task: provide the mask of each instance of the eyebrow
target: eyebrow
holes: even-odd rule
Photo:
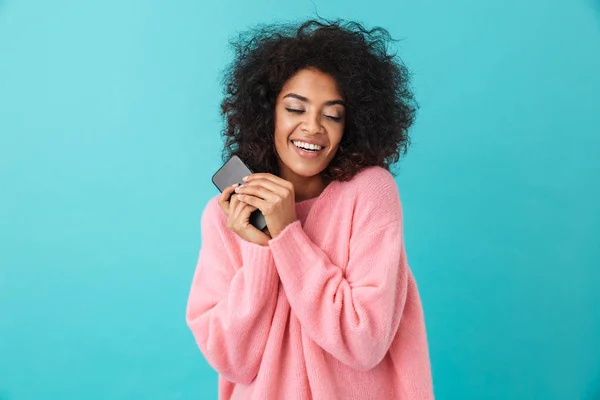
[[[305,97],[294,93],[290,93],[286,95],[282,98],[294,98],[300,100],[300,101],[310,103],[310,101]],[[345,106],[344,101],[342,100],[331,100],[324,103],[328,106],[335,105],[340,105]]]

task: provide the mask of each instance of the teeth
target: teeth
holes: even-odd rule
[[[293,144],[297,146],[298,147],[310,150],[317,151],[321,150],[324,147],[316,145],[307,143],[305,142],[297,141],[293,141]]]

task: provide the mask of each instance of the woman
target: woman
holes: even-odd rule
[[[416,112],[405,67],[386,51],[390,37],[384,29],[367,30],[357,23],[309,21],[299,26],[266,26],[242,35],[236,43],[236,56],[226,76],[226,95],[221,108],[226,120],[224,157],[236,154],[258,173],[248,176],[243,185],[232,187],[210,201],[202,214],[202,245],[187,307],[187,322],[205,358],[219,374],[219,398],[224,399],[432,399],[433,393],[425,325],[417,286],[408,265],[403,242],[401,206],[397,187],[389,169],[408,145],[408,129]],[[249,215],[258,208],[264,215],[268,226],[263,233],[249,223]]]

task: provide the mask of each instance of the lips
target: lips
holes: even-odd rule
[[[292,142],[296,141],[297,142],[302,142],[310,144],[319,146],[324,148],[327,147],[326,145],[320,142],[315,140],[298,138],[291,139]]]
[[[325,148],[324,146],[321,150],[316,151],[306,150],[305,150],[296,146],[291,140],[290,144],[298,155],[302,158],[306,159],[310,159],[318,157],[324,152]]]

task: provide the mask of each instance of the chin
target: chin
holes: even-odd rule
[[[318,167],[306,165],[292,165],[287,167],[295,174],[301,177],[306,178],[310,178],[319,175],[323,172],[325,168]]]

